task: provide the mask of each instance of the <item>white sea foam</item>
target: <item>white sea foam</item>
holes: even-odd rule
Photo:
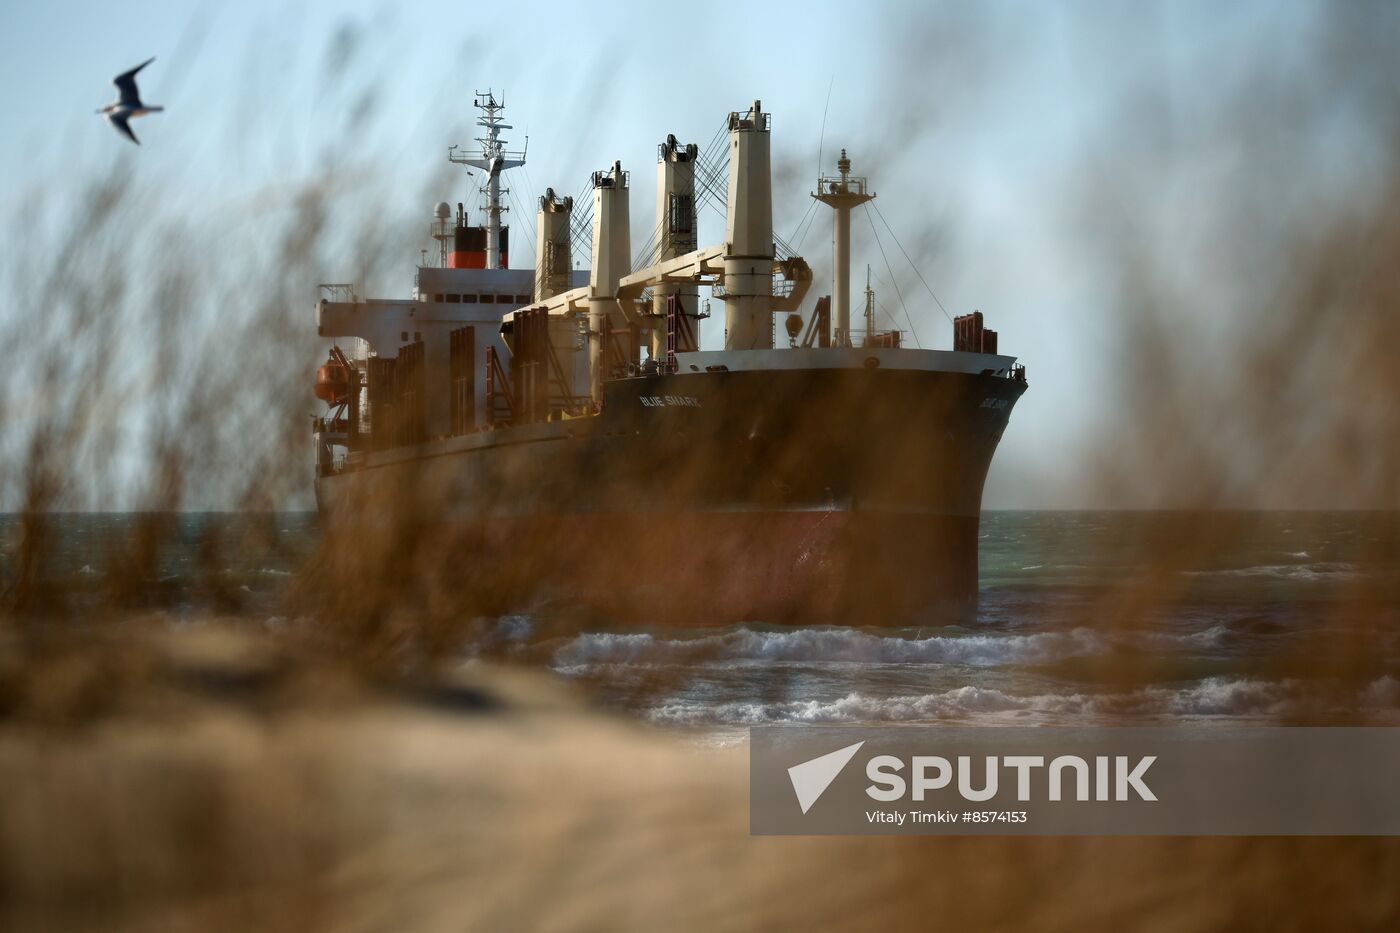
[[[999,690],[968,685],[937,693],[883,697],[853,691],[838,699],[718,703],[676,698],[650,710],[652,720],[672,725],[797,723],[801,724],[966,721],[1054,722],[1061,719],[1174,718],[1243,718],[1277,716],[1301,695],[1299,685],[1289,681],[1272,682],[1243,678],[1208,678],[1186,687],[1149,687],[1126,693],[1094,695],[1081,693],[1016,695]]]
[[[563,673],[574,673],[594,667],[717,665],[752,663],[955,664],[986,667],[1040,664],[1134,650],[1197,652],[1221,647],[1233,634],[1226,623],[1216,623],[1195,632],[1100,632],[1085,628],[1027,634],[956,634],[916,638],[877,635],[856,629],[816,628],[774,632],[757,631],[742,627],[719,634],[687,638],[666,638],[647,633],[602,633],[578,635],[555,650],[551,666]]]
[[[710,703],[687,699],[673,699],[650,710],[651,719],[659,723],[698,726],[702,724],[728,724],[732,726],[757,726],[769,723],[926,723],[930,721],[995,721],[1049,723],[1060,720],[1187,719],[1268,719],[1306,701],[1306,689],[1292,681],[1262,681],[1246,678],[1208,678],[1189,686],[1151,686],[1126,693],[1038,693],[1028,696],[969,685],[942,692],[908,696],[873,696],[854,691],[838,699],[785,700],[771,703],[749,702]]]
[[[761,661],[776,662],[949,663],[985,666],[1042,662],[1101,653],[1107,647],[1104,637],[1086,628],[1022,635],[943,635],[919,638],[874,635],[860,630],[812,628],[774,633],[741,628],[721,634],[694,638],[665,639],[645,633],[623,634],[608,633],[580,635],[556,650],[553,664],[562,669],[594,664],[668,664],[688,662]]]
[[[1122,697],[1110,698],[1109,704],[1121,701],[1129,712],[1138,712],[1149,715],[1192,716],[1228,716],[1276,714],[1282,712],[1288,700],[1298,694],[1298,684],[1290,681],[1266,681],[1254,679],[1211,677],[1187,688],[1149,687]]]
[[[496,620],[494,631],[496,637],[509,641],[525,641],[534,633],[534,622],[528,615],[516,614],[503,616]]]
[[[975,687],[969,685],[941,693],[918,696],[873,697],[855,691],[835,700],[801,700],[772,703],[738,702],[716,704],[685,701],[672,702],[653,709],[650,714],[655,721],[671,724],[728,723],[747,725],[784,722],[807,723],[907,722],[965,718],[970,713],[996,714],[1028,709],[1030,701],[1010,696],[998,690]]]
[[[1141,633],[1136,636],[1145,646],[1155,648],[1176,648],[1197,649],[1218,647],[1228,639],[1231,634],[1229,627],[1221,622],[1198,631],[1181,633],[1175,632],[1170,633],[1160,632]]]
[[[1329,580],[1350,579],[1356,576],[1355,567],[1351,564],[1339,562],[1315,562],[1310,564],[1262,565],[1241,568],[1205,571],[1183,571],[1184,575],[1204,577],[1259,577],[1306,582]]]

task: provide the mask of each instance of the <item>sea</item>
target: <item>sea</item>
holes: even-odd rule
[[[757,723],[1126,724],[1172,722],[1338,722],[1400,725],[1400,513],[1359,512],[1177,513],[1001,511],[984,513],[980,533],[980,597],[975,622],[929,618],[896,627],[772,625],[761,619],[679,629],[614,624],[595,618],[586,627],[556,625],[559,607],[467,622],[493,636],[463,643],[461,663],[476,664],[489,642],[492,657],[540,665],[585,687],[600,703],[658,726],[729,736]],[[215,612],[243,614],[275,626],[286,622],[285,596],[319,543],[321,529],[315,514],[169,516],[153,572],[170,625],[198,624]],[[45,573],[72,593],[102,592],[102,578],[125,554],[140,515],[54,515]],[[20,519],[0,516],[1,567],[13,578]],[[206,531],[213,521],[239,528],[212,548]],[[221,605],[208,605],[211,566]]]

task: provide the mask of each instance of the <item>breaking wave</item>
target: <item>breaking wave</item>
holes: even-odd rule
[[[1070,720],[1221,718],[1269,718],[1285,715],[1309,702],[1308,685],[1295,681],[1268,681],[1246,678],[1207,678],[1185,687],[1146,687],[1126,693],[1090,694],[1079,693],[1018,696],[999,690],[968,685],[937,693],[882,697],[854,691],[838,699],[717,703],[676,698],[653,708],[648,715],[656,722],[669,725],[752,725],[782,723],[835,724],[988,720],[1039,724]],[[1361,708],[1392,712],[1399,699],[1393,679],[1385,677],[1368,686],[1359,697]]]
[[[1026,635],[939,635],[921,638],[875,635],[855,629],[810,629],[776,632],[757,631],[742,627],[722,634],[688,638],[660,638],[648,633],[625,634],[609,633],[580,635],[559,648],[554,655],[554,665],[560,669],[602,664],[659,664],[721,661],[903,663],[947,663],[983,666],[1042,662],[1098,654],[1109,646],[1104,636],[1084,628]]]
[[[682,664],[771,663],[942,664],[988,667],[1042,664],[1096,656],[1115,651],[1213,651],[1227,644],[1235,634],[1226,623],[1216,623],[1194,632],[1098,632],[1085,628],[1027,634],[950,634],[916,637],[872,634],[862,630],[833,628],[769,632],[742,627],[712,635],[696,637],[665,637],[647,633],[600,633],[579,635],[554,650],[551,666],[562,672],[598,666],[662,666]]]
[[[1267,578],[1303,582],[1315,582],[1331,580],[1351,579],[1357,576],[1355,565],[1339,562],[1315,562],[1307,564],[1272,564],[1230,569],[1202,571],[1182,571],[1185,575],[1199,577]],[[1306,555],[1305,551],[1294,556]]]

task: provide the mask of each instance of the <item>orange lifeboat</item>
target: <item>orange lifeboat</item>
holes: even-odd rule
[[[332,357],[317,370],[314,390],[316,397],[329,404],[333,404],[347,398],[349,391],[349,375],[344,365]]]

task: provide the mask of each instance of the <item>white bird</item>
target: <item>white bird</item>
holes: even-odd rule
[[[118,100],[95,112],[105,115],[109,123],[133,142],[139,145],[139,141],[127,123],[130,118],[161,111],[165,108],[158,106],[148,106],[142,103],[136,83],[136,74],[156,59],[152,58],[138,66],[117,76],[113,81],[118,90]]]

